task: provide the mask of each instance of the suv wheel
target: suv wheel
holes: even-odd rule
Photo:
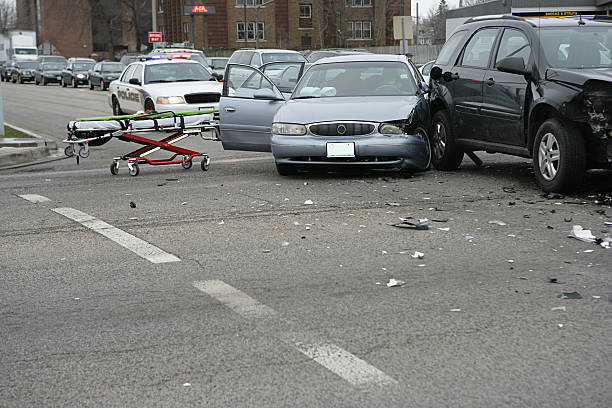
[[[432,135],[431,139],[432,161],[435,168],[439,170],[454,170],[459,167],[463,159],[464,152],[456,145],[447,113],[444,111],[437,111],[433,117],[432,122]]]
[[[585,145],[579,131],[576,127],[566,123],[562,123],[559,119],[548,119],[539,128],[534,142],[533,153],[533,166],[536,179],[544,191],[560,193],[570,192],[580,185],[584,179],[586,168],[586,154]]]

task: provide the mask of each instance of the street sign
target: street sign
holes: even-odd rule
[[[149,43],[158,43],[162,42],[162,33],[160,32],[150,32],[148,33]]]
[[[183,15],[187,16],[192,15],[192,16],[197,15],[216,15],[216,5],[201,5],[183,5]]]
[[[394,39],[399,40],[413,39],[413,35],[412,16],[393,16],[393,25]],[[402,37],[402,21],[403,23],[404,32]]]

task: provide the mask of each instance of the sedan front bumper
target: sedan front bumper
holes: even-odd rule
[[[420,137],[413,135],[386,135],[376,133],[366,136],[344,137],[330,137],[309,135],[299,136],[285,136],[273,134],[271,140],[271,149],[277,163],[304,166],[355,166],[375,168],[397,168],[415,171],[425,170],[430,163],[429,150],[425,143]],[[355,147],[355,157],[327,157],[327,143],[339,143],[353,142]]]

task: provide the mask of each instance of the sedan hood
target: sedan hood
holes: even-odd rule
[[[61,75],[62,71],[58,70],[56,71],[43,71],[42,73],[45,75]]]
[[[399,120],[408,118],[420,98],[416,96],[369,96],[367,97],[336,97],[289,100],[276,114],[274,121],[279,122],[308,124],[309,123],[345,120],[380,122]]]
[[[222,83],[215,81],[198,81],[194,82],[179,82],[165,83],[147,84],[143,87],[152,94],[162,96],[174,96],[195,93],[209,92],[212,93],[222,93]]]
[[[612,82],[612,70],[608,68],[577,69],[551,68],[546,71],[546,79],[554,81],[558,81],[572,84],[582,86],[589,80],[597,80],[601,81]]]

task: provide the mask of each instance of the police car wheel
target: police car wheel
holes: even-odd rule
[[[119,103],[115,97],[113,97],[112,102],[113,114],[114,116],[118,116],[123,115],[123,112],[120,107]]]
[[[145,103],[145,110],[146,112],[155,113],[155,108],[154,104],[151,100],[147,100]]]

